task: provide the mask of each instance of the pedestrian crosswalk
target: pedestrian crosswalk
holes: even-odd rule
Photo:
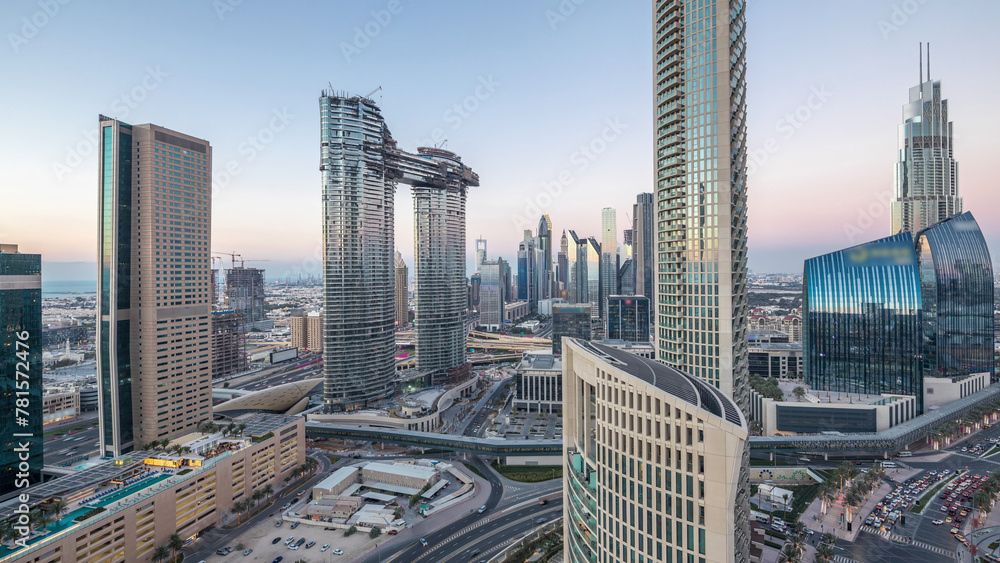
[[[833,559],[834,563],[861,563],[846,557],[845,556],[835,555]]]
[[[940,554],[949,556],[956,559],[956,552],[947,550],[947,549],[936,546],[931,545],[915,540],[911,542],[913,546]]]
[[[863,525],[861,530],[869,533],[880,536],[886,539],[890,539],[890,532],[872,527],[873,526]]]

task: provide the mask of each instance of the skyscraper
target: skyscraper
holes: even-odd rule
[[[210,269],[212,148],[207,141],[151,124],[131,125],[103,115],[99,117],[100,145],[99,168],[99,213],[97,358],[100,399],[100,452],[106,456],[119,456],[154,440],[168,438],[189,432],[211,417],[211,322]]]
[[[551,287],[553,278],[552,273],[552,244],[551,219],[546,212],[540,219],[535,242],[536,257],[535,261],[536,273],[536,300],[548,299],[552,297]]]
[[[654,276],[654,248],[653,244],[655,228],[654,219],[654,197],[652,193],[639,193],[636,198],[636,202],[633,206],[633,257],[635,265],[635,293],[653,299],[655,295]]]
[[[408,271],[408,269],[399,251],[394,252],[395,308],[395,321],[397,329],[401,329],[407,325],[409,321]]]
[[[606,338],[614,340],[623,340],[635,343],[649,343],[649,329],[650,303],[647,297],[630,295],[620,295],[618,296],[610,296],[608,300],[607,329]]]
[[[907,231],[913,234],[924,228],[962,212],[963,203],[958,191],[958,165],[953,156],[953,125],[948,116],[948,101],[942,98],[941,82],[931,80],[930,47],[928,43],[927,52],[927,80],[923,75],[923,54],[921,45],[920,82],[909,90],[909,102],[902,107],[903,122],[898,129],[898,161],[895,166],[895,188],[891,209],[892,233]]]
[[[0,395],[0,408],[5,414],[0,425],[0,495],[22,488],[19,463],[27,461],[26,479],[32,484],[40,482],[43,464],[42,355],[41,255],[19,253],[17,245],[0,244],[0,349],[5,354],[0,360],[0,379],[3,383],[3,391]],[[27,459],[19,458],[18,443],[28,443]],[[22,426],[20,420],[27,421]]]
[[[567,298],[566,293],[569,287],[568,282],[569,255],[568,246],[568,241],[565,230],[563,230],[560,245],[560,250],[557,255],[556,278],[556,287],[559,292],[558,296],[564,299]]]
[[[517,263],[518,267],[517,276],[517,299],[529,302],[529,307],[534,310],[537,306],[537,283],[535,242],[530,230],[524,230],[524,238],[518,245]]]
[[[324,347],[324,400],[329,410],[347,410],[366,406],[391,395],[395,371],[394,354],[395,298],[387,289],[394,286],[394,257],[393,240],[395,183],[389,179],[385,158],[388,144],[393,142],[378,107],[368,98],[339,96],[325,92],[320,99],[321,119],[321,164],[324,241]]]
[[[592,335],[592,329],[591,308],[590,304],[572,304],[558,303],[553,305],[553,327],[551,337],[553,355],[558,355],[562,353],[562,338],[566,337],[590,340]]]
[[[618,263],[617,220],[617,211],[612,208],[603,208],[602,213],[600,271],[600,295],[599,302],[601,319],[606,319],[606,301],[608,297],[619,293],[617,285],[619,264]]]
[[[238,314],[231,310],[224,310],[211,312],[212,346],[212,378],[215,379],[230,376],[248,370],[248,364],[246,350],[246,335],[243,322]]]
[[[375,103],[368,98],[335,94],[331,91],[321,95],[321,163],[324,209],[324,398],[329,410],[345,410],[369,406],[391,395],[394,375],[394,352],[395,298],[386,288],[394,285],[393,200],[397,181],[412,186],[414,210],[414,259],[416,352],[418,369],[434,370],[435,376],[468,373],[465,351],[465,313],[467,302],[465,209],[467,188],[479,185],[478,176],[453,152],[420,146],[414,154],[398,149]]]
[[[745,410],[747,406],[747,212],[746,199],[745,1],[741,0],[678,3],[666,0],[654,1],[654,52],[657,239],[665,246],[657,251],[657,346],[659,359],[671,366],[709,382],[734,399]]]
[[[659,360],[680,371],[704,380],[732,399],[744,413],[749,411],[747,321],[746,53],[746,0],[710,0],[695,2],[653,1],[653,47],[656,246],[655,274],[656,347]],[[725,507],[732,509],[732,558],[738,563],[749,560],[749,452],[744,443],[736,496]]]
[[[479,265],[486,259],[487,253],[487,243],[486,239],[476,239],[475,244],[475,261],[476,259],[475,270],[478,271],[479,269]]]
[[[480,325],[489,330],[497,330],[503,327],[505,300],[505,286],[502,273],[503,269],[503,260],[499,258],[495,260],[485,259],[480,265],[480,273],[482,278],[480,290]]]

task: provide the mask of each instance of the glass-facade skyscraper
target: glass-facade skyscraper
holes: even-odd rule
[[[813,389],[876,395],[882,393],[916,395],[918,412],[923,412],[924,378],[941,377],[960,380],[973,374],[993,372],[993,269],[984,237],[971,213],[967,212],[935,224],[917,233],[916,241],[908,231],[805,261],[803,310],[804,314],[803,347],[805,379]]]
[[[627,295],[618,295],[607,298],[607,329],[606,338],[613,340],[622,340],[634,343],[644,343],[649,342],[649,321],[650,311],[648,298],[643,296]]]
[[[603,208],[601,216],[600,293],[599,301],[601,319],[606,319],[607,306],[606,302],[609,297],[618,293],[618,272],[619,266],[618,259],[617,214],[615,208]]]
[[[748,405],[747,314],[746,61],[745,0],[656,0],[653,6],[657,241],[656,278],[657,344],[658,359],[675,368],[705,380],[733,398],[745,411]]]
[[[656,230],[654,223],[654,197],[652,193],[641,193],[637,195],[636,202],[633,206],[633,259],[635,263],[635,294],[648,297],[652,301],[654,297],[654,234]]]
[[[26,479],[31,485],[40,482],[43,465],[42,352],[41,255],[19,253],[16,245],[0,244],[0,353],[0,405],[5,415],[0,423],[0,495],[23,488],[19,475],[19,462],[27,460],[28,468]],[[26,460],[19,459],[18,447],[24,443],[28,444]],[[24,426],[17,420],[25,420]]]
[[[212,148],[207,141],[151,124],[131,125],[113,118],[99,116],[99,226],[97,319],[97,351],[100,435],[100,449],[102,456],[119,456],[153,441],[191,432],[211,416],[211,207]]]
[[[902,120],[898,133],[898,160],[895,166],[894,198],[891,204],[892,233],[905,231],[915,235],[918,231],[947,218],[962,212],[963,203],[958,191],[958,164],[954,158],[953,127],[948,114],[948,101],[942,97],[941,82],[931,79],[930,54],[928,44],[926,81],[923,75],[923,57],[921,51],[920,84],[909,89],[909,99],[902,109]]]

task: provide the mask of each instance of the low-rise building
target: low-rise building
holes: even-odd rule
[[[530,307],[528,301],[515,301],[504,305],[504,320],[511,323],[529,314],[530,312]]]
[[[171,535],[177,533],[185,542],[237,518],[230,511],[235,502],[247,498],[268,484],[279,490],[294,467],[305,460],[304,419],[279,415],[259,414],[240,418],[237,422],[246,424],[241,441],[230,443],[204,455],[136,451],[83,470],[25,489],[28,503],[15,498],[0,504],[0,521],[17,522],[23,503],[27,509],[43,508],[58,500],[67,503],[65,511],[40,534],[34,535],[23,544],[9,543],[0,546],[0,562],[19,561],[50,563],[72,561],[109,562],[113,561],[146,562],[151,560],[155,547],[166,544]]]
[[[75,417],[80,413],[80,393],[79,389],[46,390],[42,398],[42,403],[43,424],[47,424]]]
[[[516,369],[515,378],[515,392],[512,402],[513,408],[529,412],[541,412],[550,413],[562,411],[562,362],[560,357],[548,351],[532,351],[525,353]]]
[[[783,343],[751,341],[748,347],[748,360],[749,374],[765,377],[772,377],[784,379],[801,379],[803,375],[803,348],[801,342],[793,342]]]

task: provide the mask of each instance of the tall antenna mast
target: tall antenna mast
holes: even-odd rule
[[[922,42],[920,43],[919,54],[920,78],[919,84],[923,85],[923,46]]]
[[[928,81],[931,81],[931,63],[930,48],[930,44],[928,41],[927,52],[927,67]]]

